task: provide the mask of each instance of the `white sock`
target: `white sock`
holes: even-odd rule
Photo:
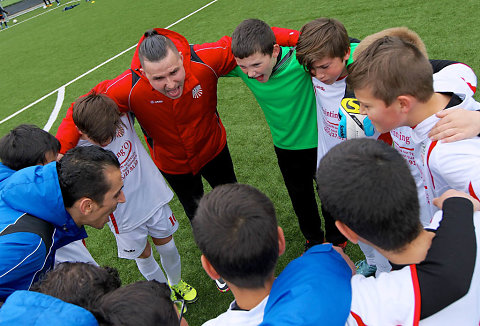
[[[149,258],[136,258],[135,260],[138,268],[142,275],[148,280],[155,280],[161,283],[166,283],[166,279],[164,274],[155,260],[151,251]]]
[[[160,260],[163,268],[166,274],[171,285],[175,285],[179,283],[181,278],[181,263],[180,256],[177,249],[175,245],[173,237],[169,242],[163,245],[155,245],[157,250],[160,255]]]
[[[378,277],[380,273],[385,272],[390,272],[392,268],[387,258],[386,258],[382,255],[376,250],[374,249],[375,258],[375,262],[377,267],[376,276]]]
[[[375,256],[375,252],[374,248],[360,241],[358,241],[358,244],[361,250],[364,254],[368,265],[373,266],[371,265],[376,266]]]

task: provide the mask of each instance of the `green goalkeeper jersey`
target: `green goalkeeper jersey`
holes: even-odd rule
[[[295,150],[317,148],[317,127],[316,102],[311,77],[297,61],[295,50],[287,47],[281,47],[281,59],[277,62],[269,79],[266,83],[261,83],[254,79],[250,79],[238,66],[228,75],[242,78],[252,92],[263,111],[271,132],[274,145],[282,149]]]

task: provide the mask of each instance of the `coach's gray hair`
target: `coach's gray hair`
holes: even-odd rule
[[[143,67],[145,60],[152,62],[156,62],[161,60],[165,58],[169,49],[175,53],[179,53],[173,42],[168,38],[163,35],[158,34],[157,30],[151,29],[144,33],[144,39],[140,45],[138,51],[139,59]]]

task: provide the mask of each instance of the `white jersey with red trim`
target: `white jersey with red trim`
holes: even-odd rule
[[[478,326],[480,321],[480,259],[478,250],[474,247],[472,254],[475,259],[472,277],[466,294],[443,309],[421,320],[421,309],[433,302],[438,301],[437,295],[443,295],[440,291],[430,288],[421,289],[420,284],[428,284],[419,282],[420,272],[426,278],[431,278],[428,283],[433,287],[441,288],[441,284],[435,283],[439,262],[429,262],[422,265],[411,265],[389,273],[381,273],[377,278],[358,275],[353,276],[351,281],[352,289],[352,297],[351,312],[346,324],[350,326],[357,325],[379,326],[392,325],[465,325]],[[473,220],[475,232],[474,236],[476,243],[480,243],[480,212],[475,212]],[[432,240],[437,242],[437,252],[442,252],[441,248],[450,245],[442,238]],[[442,220],[442,211],[435,213],[434,219]],[[455,273],[460,266],[450,266],[451,272]],[[453,215],[452,224],[456,223]],[[443,265],[449,265],[446,261]],[[455,230],[452,234],[456,235]]]
[[[412,140],[412,129],[409,127],[400,127],[390,131],[392,139],[393,146],[404,158],[408,164],[416,185],[420,209],[420,219],[423,226],[426,226],[430,224],[432,216],[430,212],[429,205],[425,198],[425,191],[424,182],[421,176],[420,172],[415,163],[414,148]]]
[[[124,186],[123,190],[125,195],[126,203],[120,204],[111,216],[111,221],[108,222],[112,230],[116,233],[123,233],[134,229],[145,222],[162,206],[168,203],[173,197],[173,193],[167,185],[163,177],[146,151],[135,130],[133,116],[130,114],[125,114],[120,118],[124,125],[118,129],[116,137],[112,142],[103,148],[110,150],[115,153],[120,163],[120,167]],[[92,145],[87,140],[80,140],[78,146]]]
[[[424,184],[426,198],[429,206],[431,217],[438,209],[432,202],[433,198],[438,197],[449,189],[454,189],[468,193],[477,199],[480,198],[480,138],[476,137],[469,139],[449,143],[445,143],[437,141],[432,142],[428,136],[430,131],[439,120],[436,115],[432,115],[417,125],[412,131],[412,140],[414,144],[414,151],[415,161]],[[464,98],[457,97],[459,103],[449,108],[461,108],[469,110],[480,110],[480,103],[476,102],[472,97],[459,94]]]
[[[426,187],[420,171],[416,164],[412,136],[413,130],[409,127],[399,127],[390,132],[392,139],[393,145],[405,159],[409,165],[410,170],[416,182],[420,208],[420,218],[423,226],[430,224],[433,215],[430,208],[430,199],[425,191]],[[434,88],[434,92],[448,92],[460,94],[465,94],[466,97],[472,97],[476,90],[477,80],[476,75],[470,67],[462,63],[450,63],[433,74]],[[435,68],[435,62],[443,63],[437,59],[430,61]],[[461,108],[468,109],[465,106]]]
[[[312,81],[316,97],[317,111],[318,136],[317,159],[317,167],[320,159],[332,148],[346,139],[338,137],[339,114],[338,113],[341,102],[345,95],[346,83],[346,78],[341,79],[330,85],[323,83],[313,76]]]

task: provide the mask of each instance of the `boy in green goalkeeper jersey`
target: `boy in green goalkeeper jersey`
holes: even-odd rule
[[[296,58],[295,48],[282,47],[277,44],[273,31],[265,22],[255,19],[249,19],[244,21],[237,27],[232,35],[232,50],[238,65],[229,75],[240,77],[251,90],[263,111],[271,132],[279,166],[294,209],[299,221],[300,228],[306,239],[306,249],[316,244],[322,243],[326,240],[336,245],[345,245],[346,239],[337,231],[333,219],[325,218],[326,239],[321,226],[321,221],[316,203],[313,182],[316,168],[317,142],[316,102],[311,77],[298,62]]]

